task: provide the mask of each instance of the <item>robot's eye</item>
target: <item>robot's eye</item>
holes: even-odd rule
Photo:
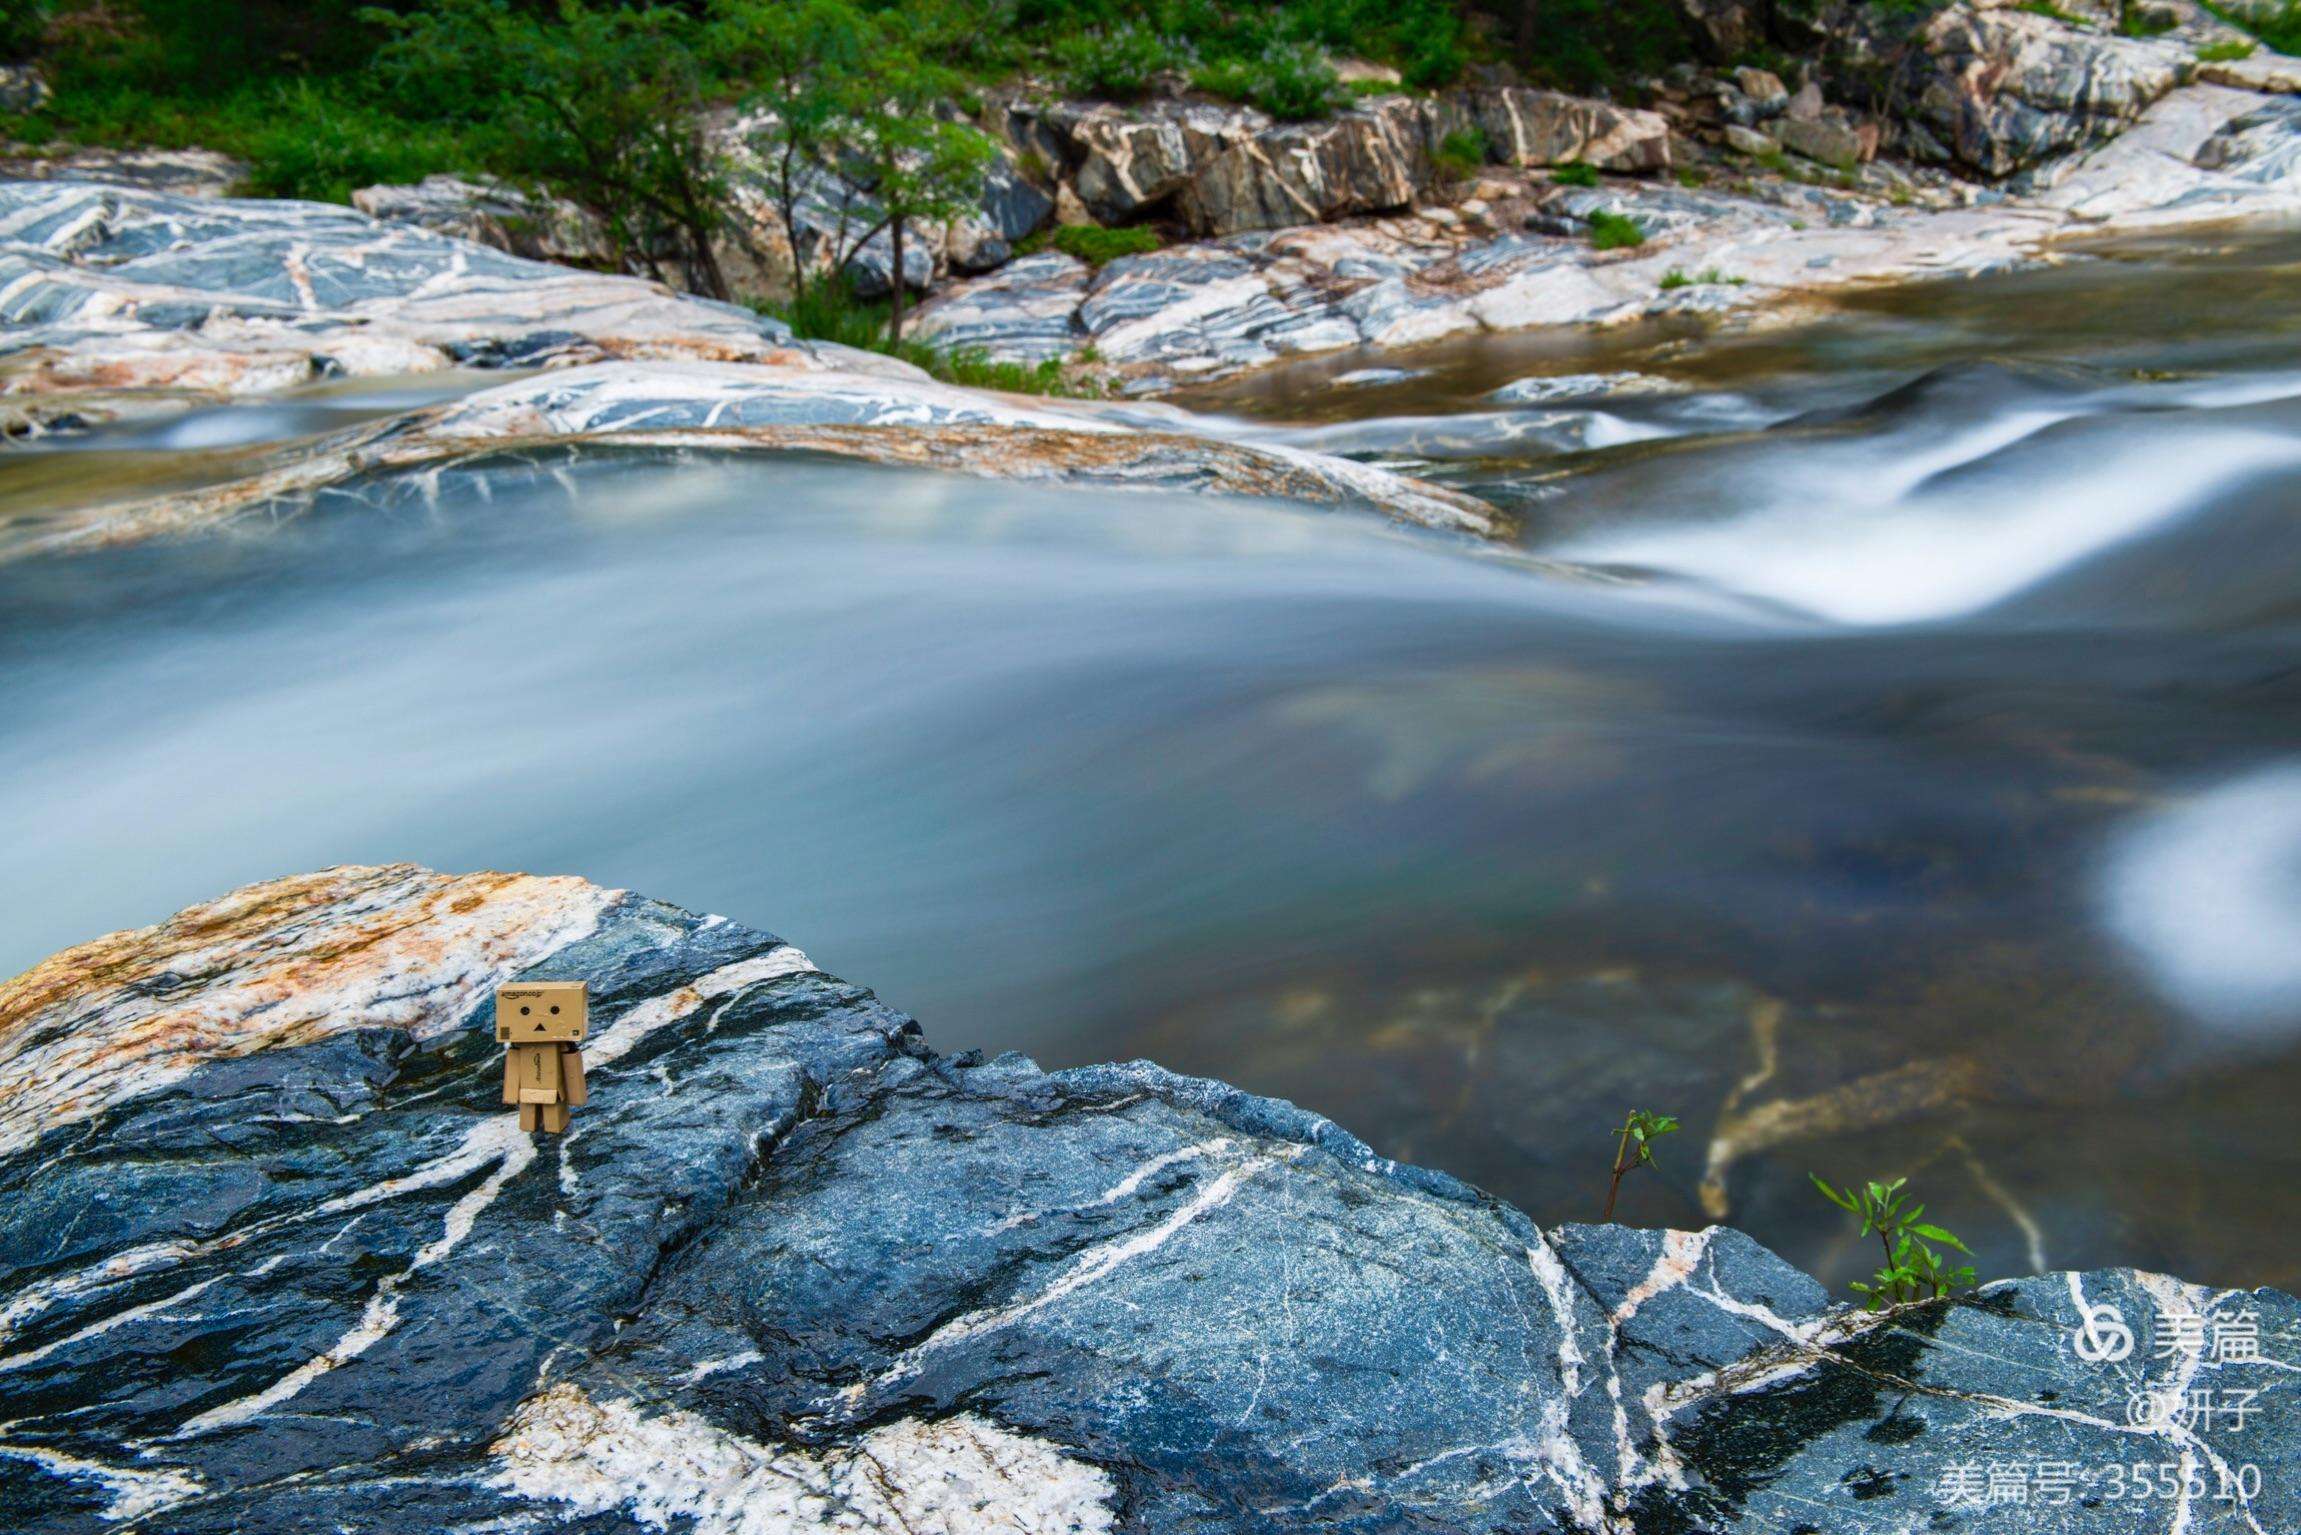
[[[549,1008],[550,1014],[557,1015],[561,1012],[561,1007],[554,1005]]]
[[[533,1010],[527,1006],[522,1006],[520,1011],[523,1016],[530,1014]]]

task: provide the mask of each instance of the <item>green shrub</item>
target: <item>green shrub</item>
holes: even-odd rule
[[[1659,74],[1673,64],[1696,56],[1683,14],[1675,0],[1542,0],[1542,4],[1501,7],[1510,22],[1496,31],[1508,56],[1530,79],[1575,90]]]
[[[2137,38],[2151,38],[2172,30],[2180,23],[2171,15],[2137,5],[2133,0],[2123,0],[2118,30],[2124,35]]]
[[[1067,88],[1075,94],[1124,101],[1137,99],[1151,92],[1162,74],[1186,65],[1189,55],[1177,43],[1137,22],[1129,21],[1083,33],[1064,41],[1057,50]]]
[[[1281,120],[1298,121],[1324,117],[1346,105],[1350,97],[1323,51],[1306,43],[1274,43],[1252,58],[1227,60],[1205,66],[1193,73],[1193,84],[1212,94],[1249,103]]]
[[[1019,254],[1033,254],[1050,249],[1059,251],[1098,269],[1122,257],[1147,253],[1161,248],[1162,242],[1156,231],[1144,226],[1107,227],[1092,225],[1064,225],[1042,230],[1026,238],[1018,247]]]
[[[1746,286],[1747,279],[1728,275],[1715,266],[1690,273],[1677,269],[1671,269],[1660,279],[1659,286],[1664,292],[1700,285]]]
[[[2282,53],[2301,53],[2301,0],[2290,0],[2278,7],[2243,10],[2211,0],[2205,0],[2205,9],[2222,21],[2246,31],[2272,49]]]
[[[1596,188],[1600,182],[1599,173],[1595,167],[1576,161],[1554,167],[1551,172],[1551,181],[1561,185],[1584,188]]]
[[[1644,243],[1646,236],[1643,226],[1633,217],[1602,210],[1590,214],[1589,221],[1591,244],[1600,251],[1638,247]]]
[[[243,190],[251,194],[348,203],[352,191],[381,182],[409,182],[462,161],[454,135],[439,126],[413,124],[304,79],[274,89],[259,122],[237,146],[250,164]]]
[[[2257,50],[2257,44],[2238,40],[2226,40],[2197,48],[2195,56],[2200,63],[2227,62],[2250,58]]]
[[[1450,179],[1460,180],[1475,174],[1489,159],[1489,146],[1484,134],[1475,128],[1447,133],[1433,157],[1437,169]]]
[[[1040,395],[1091,396],[1101,392],[1092,382],[1070,378],[1060,360],[1051,359],[1035,364],[993,361],[979,348],[944,349],[917,340],[888,341],[888,304],[858,299],[845,279],[813,282],[800,297],[790,301],[754,302],[752,308],[787,323],[801,339],[825,341],[894,357],[920,367],[937,378],[966,386]]]
[[[50,20],[50,8],[46,0],[0,0],[0,61],[12,62],[30,57],[39,47]]]

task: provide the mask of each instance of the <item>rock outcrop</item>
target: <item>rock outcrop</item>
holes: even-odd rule
[[[1314,1113],[1141,1063],[1046,1073],[1020,1057],[937,1056],[913,1022],[767,933],[571,879],[394,868],[343,868],[258,886],[56,956],[0,990],[0,1422],[0,1523],[25,1532],[525,1529],[751,1531],[1401,1530],[1879,1535],[1924,1530],[2255,1532],[2296,1527],[2301,1304],[2275,1291],[2217,1292],[2133,1272],[2042,1275],[1879,1316],[1833,1308],[1818,1286],[1739,1233],[1545,1227],[1443,1175],[1394,1163]],[[527,1135],[500,1106],[486,1003],[494,985],[525,976],[590,982],[590,1101],[565,1137]],[[2072,1340],[2114,1342],[2105,1311],[2254,1327],[2252,1355],[2082,1359]]]
[[[1549,91],[1511,87],[1456,92],[1430,98],[1376,97],[1318,123],[1279,124],[1254,109],[1198,103],[1155,103],[1137,110],[1096,104],[1012,108],[1005,119],[1008,138],[1062,172],[1086,210],[1103,223],[1122,224],[1168,215],[1202,238],[1284,228],[1406,208],[1434,189],[1440,174],[1435,156],[1450,135],[1474,133],[1491,164],[1538,168],[1574,162],[1628,174],[1666,169],[1671,163],[1668,125],[1655,114]]]
[[[2290,147],[2301,124],[2277,99],[2211,85],[2174,90],[2111,142],[2060,164],[2052,183],[2021,202],[1993,194],[1953,207],[1833,185],[1777,180],[1690,189],[1655,179],[1614,179],[1597,188],[1564,187],[1539,174],[1489,174],[1460,207],[1238,236],[1116,260],[1096,271],[1062,256],[1034,257],[946,291],[919,311],[916,335],[1020,361],[1073,356],[1087,349],[1149,386],[1234,373],[1310,353],[1356,347],[1392,348],[1477,333],[1739,309],[1845,286],[1987,272],[2038,260],[2063,236],[2106,227],[2286,215],[2301,209],[2301,159]],[[1797,147],[1809,159],[1840,162],[1869,148],[1831,117],[1798,118],[1786,100],[1766,130],[1798,134]],[[1599,251],[1589,239],[1591,214],[1602,211],[1637,220],[1646,238],[1636,249]]]
[[[502,183],[435,174],[416,184],[369,186],[352,194],[352,207],[383,223],[410,226],[489,246],[527,259],[612,270],[613,254],[599,222],[568,201],[539,198]]]
[[[1888,114],[1906,150],[1920,159],[1950,160],[1985,177],[2000,178],[2107,140],[2131,125],[2145,110],[2195,74],[2190,51],[2176,42],[2121,37],[2109,29],[2077,29],[2056,17],[2019,9],[1992,9],[1960,4],[1933,15],[1913,39],[1869,42],[1886,95],[1872,104],[1904,103],[1902,114]]]
[[[453,366],[527,367],[615,358],[694,358],[863,369],[878,365],[864,354],[793,341],[787,328],[743,309],[685,298],[651,282],[526,261],[471,241],[375,220],[351,209],[313,203],[185,197],[93,183],[0,182],[0,385],[11,396],[44,396],[79,390],[175,390],[218,397],[265,392],[320,378],[421,373]]]
[[[251,518],[270,522],[302,513],[323,493],[344,488],[371,498],[439,495],[439,472],[457,466],[560,461],[572,453],[639,450],[669,453],[796,453],[1018,481],[1265,497],[1308,505],[1365,508],[1410,525],[1488,537],[1507,532],[1506,518],[1478,499],[1368,464],[1284,444],[1229,441],[1207,435],[1204,424],[1172,407],[1010,397],[943,384],[910,369],[875,374],[755,365],[665,362],[601,364],[555,371],[304,442],[254,451],[215,483],[149,498],[81,504],[0,536],[0,559],[200,531]]]

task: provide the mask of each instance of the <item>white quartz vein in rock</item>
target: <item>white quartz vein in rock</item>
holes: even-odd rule
[[[501,1467],[491,1484],[508,1495],[566,1505],[577,1514],[627,1513],[647,1527],[688,1529],[695,1535],[830,1535],[835,1532],[882,1531],[904,1535],[1101,1535],[1112,1528],[1115,1488],[1105,1472],[1065,1456],[1058,1448],[970,1414],[937,1421],[907,1420],[875,1429],[852,1443],[819,1452],[754,1443],[687,1411],[647,1413],[626,1400],[598,1401],[573,1384],[562,1384],[523,1404],[494,1450]]]
[[[1076,1255],[1043,1289],[1003,1304],[963,1314],[947,1322],[905,1352],[873,1381],[844,1388],[840,1396],[850,1403],[913,1375],[927,1355],[1011,1325],[1097,1282],[1130,1261],[1154,1251],[1206,1215],[1228,1204],[1249,1180],[1278,1163],[1298,1159],[1308,1148],[1291,1146],[1255,1154],[1225,1168],[1155,1226],[1088,1247]]]
[[[204,1486],[197,1478],[179,1470],[144,1470],[115,1466],[65,1454],[51,1449],[0,1442],[0,1459],[15,1458],[34,1462],[52,1475],[65,1479],[93,1481],[102,1489],[107,1500],[101,1516],[114,1522],[138,1519],[204,1492]]]
[[[193,1437],[248,1421],[293,1398],[316,1379],[368,1351],[395,1330],[400,1319],[399,1291],[409,1276],[443,1259],[470,1234],[481,1213],[499,1196],[504,1186],[537,1158],[534,1139],[511,1115],[495,1115],[472,1128],[457,1153],[441,1161],[465,1167],[494,1157],[495,1170],[448,1208],[440,1235],[417,1251],[407,1268],[380,1281],[358,1320],[329,1347],[258,1392],[220,1404],[187,1420],[171,1438]]]

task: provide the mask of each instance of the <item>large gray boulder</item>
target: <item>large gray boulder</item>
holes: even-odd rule
[[[1838,77],[1884,115],[1906,151],[1917,158],[1951,162],[1985,176],[1999,179],[2111,138],[2135,122],[2147,108],[2192,77],[2196,66],[2189,50],[2176,42],[2123,37],[2110,28],[2073,26],[2056,15],[1960,2],[1913,23],[1858,10],[1856,26],[1833,44],[1845,55]]]
[[[1913,1531],[2237,1535],[2301,1526],[2301,1304],[2276,1291],[2213,1291],[2138,1272],[2040,1275],[1880,1316],[1833,1308],[1819,1286],[1739,1233],[1549,1227],[1444,1175],[1395,1163],[1313,1112],[1140,1062],[1048,1073],[1019,1057],[937,1056],[914,1023],[770,934],[568,878],[436,874],[403,864],[283,879],[65,953],[0,990],[0,1279],[10,1298],[0,1325],[0,1524],[26,1534],[450,1530],[776,1532],[1400,1531],[1508,1535],[1906,1535]],[[590,982],[589,1101],[563,1137],[523,1133],[501,1103],[488,996],[516,977]],[[2253,1338],[2254,1350],[2153,1350],[2151,1324],[2172,1336]]]
[[[1323,121],[1268,128],[1223,150],[1199,169],[1178,199],[1178,212],[1194,234],[1217,236],[1255,229],[1274,229],[1406,207],[1432,181],[1421,106],[1405,98],[1387,98]]]
[[[1485,137],[1490,158],[1503,164],[1537,167],[1577,162],[1603,170],[1631,173],[1665,170],[1671,165],[1669,125],[1660,114],[1552,91],[1513,87],[1469,92],[1461,98],[1459,107]]]
[[[1271,127],[1270,118],[1251,109],[1203,104],[1155,103],[1138,110],[1102,104],[1068,103],[1037,113],[1024,112],[1010,131],[1027,139],[1051,143],[1081,203],[1100,223],[1117,224],[1139,221],[1170,202],[1219,156]]]

